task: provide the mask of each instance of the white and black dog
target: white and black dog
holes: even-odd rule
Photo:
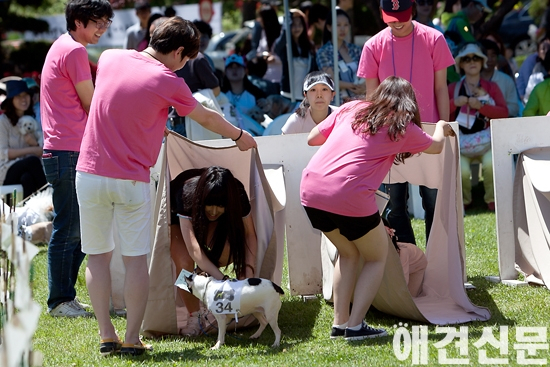
[[[212,349],[217,349],[224,345],[227,322],[235,317],[251,314],[259,321],[260,327],[249,339],[258,339],[269,323],[275,335],[275,341],[272,347],[278,347],[280,343],[281,332],[278,326],[278,314],[282,303],[280,297],[284,292],[279,286],[269,280],[258,278],[250,278],[243,280],[233,280],[219,281],[196,268],[193,274],[185,278],[188,287],[195,296],[201,300],[213,314],[216,319],[218,327],[218,341]]]

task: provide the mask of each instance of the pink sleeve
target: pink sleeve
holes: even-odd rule
[[[341,108],[338,108],[337,110],[333,112],[324,120],[317,125],[319,131],[323,136],[328,137],[332,131],[334,127],[336,122],[336,118],[337,118],[340,112]]]
[[[434,72],[445,69],[450,66],[455,64],[455,61],[453,57],[446,41],[443,35],[439,34],[436,38],[433,51],[434,68]]]
[[[181,86],[177,90],[177,92],[174,97],[173,105],[177,112],[179,116],[185,116],[192,112],[195,108],[198,102],[193,96],[189,88],[185,82],[183,82],[183,79],[177,78],[181,80]]]
[[[414,154],[422,152],[431,146],[433,140],[431,136],[426,133],[419,127],[415,124],[411,122],[407,128],[404,139],[404,143],[402,148],[402,152],[409,152],[412,154]]]
[[[366,42],[363,48],[358,68],[357,75],[360,77],[368,79],[378,78],[378,71],[379,67],[378,62],[375,57],[374,46],[374,40],[371,40],[371,42]]]
[[[66,55],[65,60],[65,64],[67,73],[70,80],[75,85],[83,81],[90,80],[92,79],[90,65],[87,52],[84,47],[79,47],[74,49]]]

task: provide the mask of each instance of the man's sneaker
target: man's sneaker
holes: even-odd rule
[[[345,329],[336,327],[333,326],[331,331],[330,338],[331,339],[336,339],[342,337],[344,337],[345,333]]]
[[[83,309],[87,311],[88,310],[91,308],[91,305],[82,302],[77,298],[76,297],[73,301],[76,305]]]
[[[346,341],[363,340],[363,339],[380,337],[387,336],[386,330],[373,328],[369,326],[363,322],[361,328],[358,330],[353,330],[349,328],[346,328],[344,337]]]
[[[86,311],[73,301],[68,301],[60,304],[50,311],[49,310],[49,314],[54,317],[90,317],[94,315]]]

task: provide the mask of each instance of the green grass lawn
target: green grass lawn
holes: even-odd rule
[[[413,364],[412,355],[423,355],[428,359],[426,365],[439,365],[445,361],[439,357],[445,351],[447,358],[469,358],[469,365],[479,365],[479,349],[474,345],[483,334],[484,328],[490,328],[495,338],[500,341],[499,326],[508,326],[507,354],[499,355],[499,350],[487,344],[483,347],[490,358],[504,358],[512,365],[517,365],[518,351],[514,349],[518,328],[531,327],[545,327],[550,325],[550,314],[547,309],[550,302],[550,292],[544,287],[510,287],[485,281],[486,275],[498,275],[495,215],[486,211],[482,202],[476,201],[465,217],[465,227],[468,280],[477,288],[467,292],[473,303],[486,307],[492,312],[492,318],[487,322],[473,322],[462,326],[468,327],[468,338],[462,350],[458,347],[458,338],[438,350],[434,344],[444,340],[445,334],[436,333],[436,326],[428,326],[426,354],[400,352],[406,359],[399,360],[394,351],[394,335],[400,323],[407,323],[406,329],[410,331],[420,323],[393,317],[371,309],[366,317],[367,323],[388,329],[389,337],[352,343],[329,339],[333,311],[332,306],[321,298],[305,301],[301,297],[285,295],[279,317],[279,325],[282,331],[281,348],[271,349],[274,336],[269,326],[258,341],[248,341],[256,328],[237,333],[228,333],[225,346],[215,352],[209,349],[215,342],[215,338],[204,336],[196,338],[172,337],[147,341],[154,345],[154,352],[144,356],[132,358],[115,357],[101,357],[98,350],[99,340],[96,319],[63,319],[50,317],[46,312],[47,282],[46,249],[42,249],[35,261],[34,283],[33,287],[35,299],[44,307],[34,339],[34,348],[44,354],[44,366],[139,366],[144,365],[167,366],[330,366],[407,366]],[[84,278],[84,265],[78,283],[78,295],[83,302],[89,303]],[[413,225],[421,246],[424,238],[423,221],[415,220]],[[120,335],[124,335],[125,318],[113,317],[114,323]],[[547,345],[546,350],[537,352],[532,358],[550,358]],[[286,277],[283,281],[283,288],[288,281]]]

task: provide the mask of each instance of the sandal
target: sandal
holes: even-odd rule
[[[145,344],[140,340],[139,344],[134,344],[126,343],[122,344],[120,351],[121,354],[124,355],[136,356],[141,355],[145,352],[148,351],[152,351],[153,349],[152,345],[146,344]]]
[[[117,339],[107,338],[108,339],[101,340],[100,343],[100,352],[102,356],[107,356],[117,352],[121,350],[122,345],[121,341]]]

